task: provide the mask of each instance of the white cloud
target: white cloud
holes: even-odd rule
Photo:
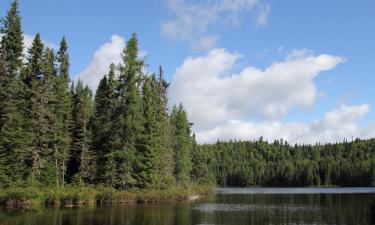
[[[230,53],[223,49],[214,49],[204,57],[188,58],[177,70],[172,80],[170,91],[171,104],[175,104],[181,101],[187,109],[197,129],[208,129],[231,120],[246,120],[253,117],[258,117],[264,119],[277,119],[285,115],[294,108],[304,109],[312,106],[320,94],[314,82],[314,78],[322,71],[332,69],[345,60],[341,57],[326,55],[315,56],[307,54],[307,50],[294,51],[283,61],[275,63],[263,70],[252,67],[246,67],[238,74],[230,74],[230,70],[241,56],[237,54]]]
[[[76,76],[75,79],[76,80],[80,79],[86,84],[95,92],[99,83],[100,79],[108,72],[109,67],[111,63],[117,64],[121,62],[122,58],[121,54],[125,46],[125,39],[117,35],[113,35],[110,42],[108,42],[103,45],[95,52],[92,60],[88,67],[83,71]],[[144,56],[148,53],[144,52]]]
[[[197,132],[197,137],[199,142],[204,143],[204,142],[211,143],[216,142],[218,139],[223,140],[237,139],[244,140],[251,140],[258,139],[261,135],[267,140],[271,141],[282,138],[291,143],[302,143],[313,144],[318,142],[323,143],[334,142],[359,137],[364,137],[363,132],[358,125],[359,120],[369,111],[369,107],[366,103],[365,105],[349,106],[344,105],[337,109],[325,114],[325,116],[321,119],[309,124],[299,123],[292,123],[270,122],[254,123],[243,121],[231,121],[221,126],[218,126],[212,129]]]
[[[255,15],[255,22],[256,26],[266,26],[271,9],[269,5],[262,0],[212,0],[196,2],[198,1],[178,0],[167,0],[169,11],[174,15],[173,19],[168,21],[162,25],[161,34],[168,38],[188,41],[194,49],[205,50],[213,48],[218,38],[217,36],[210,34],[214,26],[221,25],[232,27],[233,26],[239,26],[249,13],[253,12]]]
[[[269,140],[284,138],[291,142],[306,143],[320,142],[341,141],[345,138],[358,137],[364,137],[365,133],[358,126],[358,122],[369,110],[369,105],[349,106],[344,105],[337,109],[329,112],[322,118],[308,124],[304,123],[284,123],[279,121],[293,109],[305,110],[312,108],[318,98],[324,96],[324,92],[318,89],[314,80],[321,72],[332,69],[341,63],[345,62],[345,58],[326,54],[314,55],[312,51],[304,49],[291,51],[283,61],[273,63],[268,68],[261,70],[254,67],[245,67],[237,74],[232,74],[231,70],[241,57],[239,53],[231,53],[223,49],[214,49],[204,56],[195,58],[187,58],[177,70],[172,79],[169,96],[171,105],[182,102],[188,112],[190,119],[194,124],[194,129],[200,142],[213,142],[219,139],[244,139],[249,140],[263,136]],[[249,121],[256,118],[263,122],[255,123]]]
[[[206,36],[204,36],[199,39],[198,42],[194,43],[193,42],[192,48],[197,51],[207,49],[211,49],[215,46],[218,39],[218,37],[210,35]]]

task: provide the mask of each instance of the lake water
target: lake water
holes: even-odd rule
[[[42,209],[20,212],[10,212],[0,211],[0,225],[192,225],[247,225],[286,224],[290,225],[299,224],[344,224],[360,225],[375,224],[375,215],[371,215],[371,204],[375,209],[375,188],[218,188],[215,195],[205,197],[198,200],[173,204],[143,205],[128,205],[93,208],[65,209]]]

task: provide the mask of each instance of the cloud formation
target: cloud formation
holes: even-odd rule
[[[264,0],[217,0],[199,1],[177,0],[167,0],[169,10],[173,16],[173,18],[162,25],[161,33],[164,36],[171,39],[188,41],[194,50],[204,50],[211,49],[215,46],[219,36],[211,34],[213,27],[218,25],[230,27],[236,26],[240,26],[245,18],[248,18],[248,14],[253,13],[255,23],[257,27],[267,25],[268,17],[270,13],[271,9],[270,5],[264,2]]]
[[[332,69],[345,60],[341,57],[328,55],[313,56],[309,54],[304,50],[297,50],[288,55],[284,61],[275,63],[263,70],[252,67],[246,67],[238,74],[230,74],[230,70],[242,55],[231,53],[223,49],[214,49],[205,56],[186,59],[182,66],[177,69],[172,81],[170,98],[172,103],[183,102],[198,129],[207,129],[232,119],[245,120],[254,117],[265,119],[278,119],[294,108],[302,109],[311,107],[319,96],[319,92],[314,82],[314,78],[323,71]]]
[[[220,139],[221,140],[229,140],[233,139],[242,140],[252,140],[257,139],[261,136],[267,140],[271,141],[282,138],[291,143],[302,143],[309,144],[334,142],[359,137],[367,137],[367,130],[361,130],[358,123],[369,111],[369,107],[366,103],[362,105],[350,106],[344,105],[337,109],[326,113],[324,117],[311,123],[294,123],[268,122],[254,123],[246,121],[242,121],[232,120],[220,126],[217,126],[212,129],[199,131],[196,133],[198,141],[201,143],[213,143]]]
[[[111,63],[118,64],[122,61],[121,54],[125,46],[125,39],[122,37],[117,35],[113,35],[110,42],[108,42],[101,46],[94,54],[93,58],[91,62],[85,70],[78,74],[75,78],[75,80],[81,79],[85,85],[86,84],[95,92],[99,83],[101,78],[108,72],[109,67]]]
[[[214,49],[204,56],[195,58],[188,58],[176,71],[173,77],[169,94],[171,104],[183,103],[194,125],[194,129],[200,142],[213,142],[219,139],[242,139],[251,140],[257,138],[261,135],[270,140],[277,138],[284,138],[291,142],[305,143],[338,141],[348,138],[364,135],[358,127],[358,122],[369,110],[369,105],[348,106],[344,105],[339,108],[327,113],[324,117],[308,124],[298,123],[286,123],[278,122],[293,109],[305,110],[313,107],[317,99],[322,96],[322,92],[318,90],[314,80],[321,72],[333,69],[346,60],[342,57],[324,54],[316,55],[307,49],[296,50],[289,53],[283,61],[274,63],[264,70],[253,67],[246,67],[237,74],[232,74],[231,70],[237,61],[241,58],[240,54],[228,52],[224,49]],[[260,123],[248,122],[252,119],[260,119]]]

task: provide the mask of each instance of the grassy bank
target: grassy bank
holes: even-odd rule
[[[172,187],[166,190],[132,190],[120,191],[112,188],[100,187],[66,187],[62,189],[38,188],[31,187],[27,188],[15,188],[0,190],[0,205],[9,208],[29,208],[45,206],[46,207],[68,207],[91,206],[107,204],[143,203],[174,202],[188,199],[189,196],[194,195],[206,195],[212,193],[214,186],[206,185],[191,185],[187,186],[180,186]]]

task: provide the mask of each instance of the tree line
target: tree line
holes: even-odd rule
[[[118,65],[111,64],[108,73],[101,80],[95,95],[81,81],[71,82],[69,73],[70,65],[67,40],[62,38],[56,55],[52,49],[45,46],[40,35],[36,35],[25,57],[23,53],[23,36],[17,0],[14,0],[2,21],[1,30],[2,36],[0,46],[0,187],[5,188],[16,186],[32,186],[63,187],[67,184],[84,185],[103,185],[121,190],[134,188],[141,189],[166,189],[173,185],[186,185],[194,181],[192,174],[192,155],[194,139],[191,133],[191,124],[182,105],[174,107],[170,114],[167,110],[167,92],[168,84],[164,78],[161,66],[158,74],[146,74],[145,63],[139,56],[138,41],[136,33],[129,39],[123,52],[123,62]]]
[[[201,159],[204,163],[198,163],[203,167],[199,172],[206,171],[200,176],[215,180],[218,185],[223,186],[280,186],[284,187],[299,186],[375,186],[375,139],[365,140],[357,139],[349,142],[345,140],[341,143],[327,144],[303,145],[290,145],[286,140],[277,140],[272,143],[269,143],[261,138],[259,140],[251,141],[237,141],[219,142],[209,145],[202,145],[198,147]]]

